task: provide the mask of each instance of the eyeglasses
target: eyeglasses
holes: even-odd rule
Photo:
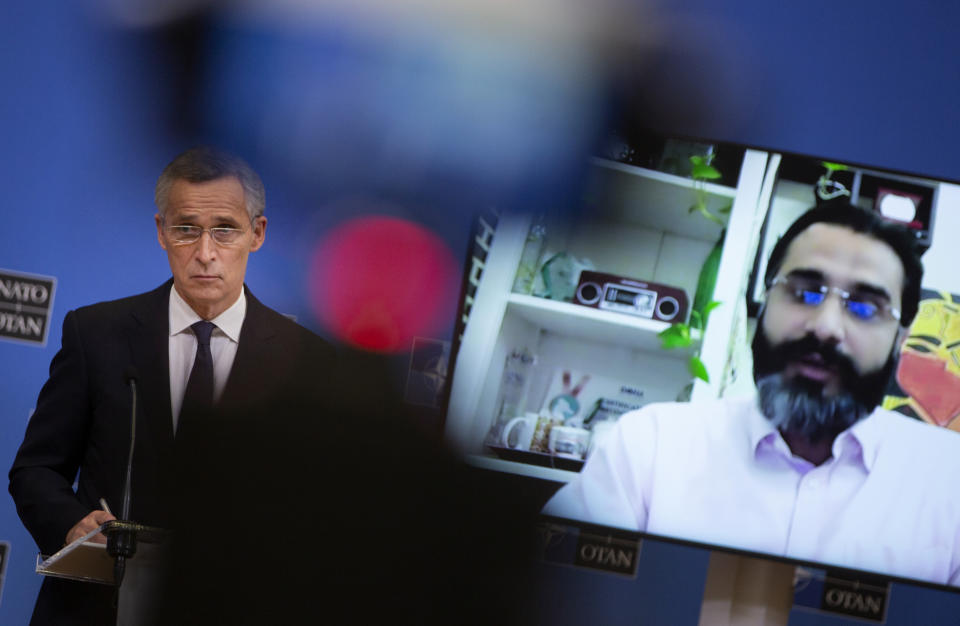
[[[188,245],[197,242],[205,231],[210,233],[212,240],[217,244],[223,246],[230,246],[238,244],[242,236],[246,233],[245,229],[226,227],[219,227],[205,228],[193,225],[171,225],[163,227],[175,245]]]
[[[857,321],[870,322],[886,318],[900,320],[900,310],[891,306],[888,300],[882,295],[869,292],[852,292],[824,284],[821,280],[799,276],[781,276],[772,280],[768,286],[768,291],[778,285],[782,286],[792,303],[812,308],[820,306],[831,292],[839,296],[845,310]]]

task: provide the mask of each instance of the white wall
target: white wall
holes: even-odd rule
[[[960,186],[955,184],[941,183],[934,222],[933,244],[923,257],[924,273],[923,286],[960,294],[960,252],[958,248],[960,232]]]

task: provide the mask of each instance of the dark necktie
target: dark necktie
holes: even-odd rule
[[[198,345],[195,359],[185,391],[177,431],[181,432],[184,422],[194,418],[197,413],[201,415],[210,410],[213,404],[214,382],[212,357],[210,347],[211,334],[216,325],[208,321],[203,320],[194,323],[191,327],[197,339]]]

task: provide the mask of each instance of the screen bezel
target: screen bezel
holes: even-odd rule
[[[886,572],[854,568],[841,564],[807,560],[770,553],[704,542],[693,539],[601,525],[587,521],[542,514],[541,520],[578,527],[593,533],[612,531],[620,534],[627,533],[643,538],[679,545],[768,560],[824,570],[842,576],[855,578],[859,576],[939,590],[960,594],[960,587],[926,580],[901,576]],[[678,135],[674,133],[668,135],[652,132],[650,136],[702,143],[710,143],[738,150],[757,150],[780,155],[794,159],[805,159],[814,162],[828,161],[838,162],[836,158],[818,156],[778,149],[766,146],[733,142],[727,140]],[[445,422],[449,407],[450,393],[456,372],[456,359],[466,324],[461,322],[464,311],[464,297],[468,292],[467,275],[470,271],[472,247],[467,251],[467,261],[457,317],[457,329],[454,334],[449,367],[443,399],[443,414]],[[960,179],[951,179],[914,172],[890,169],[876,163],[869,163],[842,161],[847,166],[894,177],[924,180],[933,183],[960,185]],[[751,295],[755,286],[757,267],[755,258],[748,281],[747,296],[751,317],[755,317],[756,308],[751,305]],[[757,247],[757,255],[762,253],[765,232],[761,232],[761,237]],[[930,226],[931,232],[935,224],[935,214]],[[583,160],[586,165],[589,155],[585,155]],[[545,479],[536,479],[545,482],[555,482]],[[564,483],[556,483],[560,488]]]

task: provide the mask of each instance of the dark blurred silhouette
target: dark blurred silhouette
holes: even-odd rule
[[[382,357],[352,353],[337,376],[335,397],[316,397],[308,391],[236,413],[210,416],[180,448],[175,533],[172,565],[162,621],[166,624],[363,623],[460,624],[520,623],[532,584],[535,518],[539,501],[469,468],[418,426],[387,382]],[[330,373],[301,372],[305,380]]]

